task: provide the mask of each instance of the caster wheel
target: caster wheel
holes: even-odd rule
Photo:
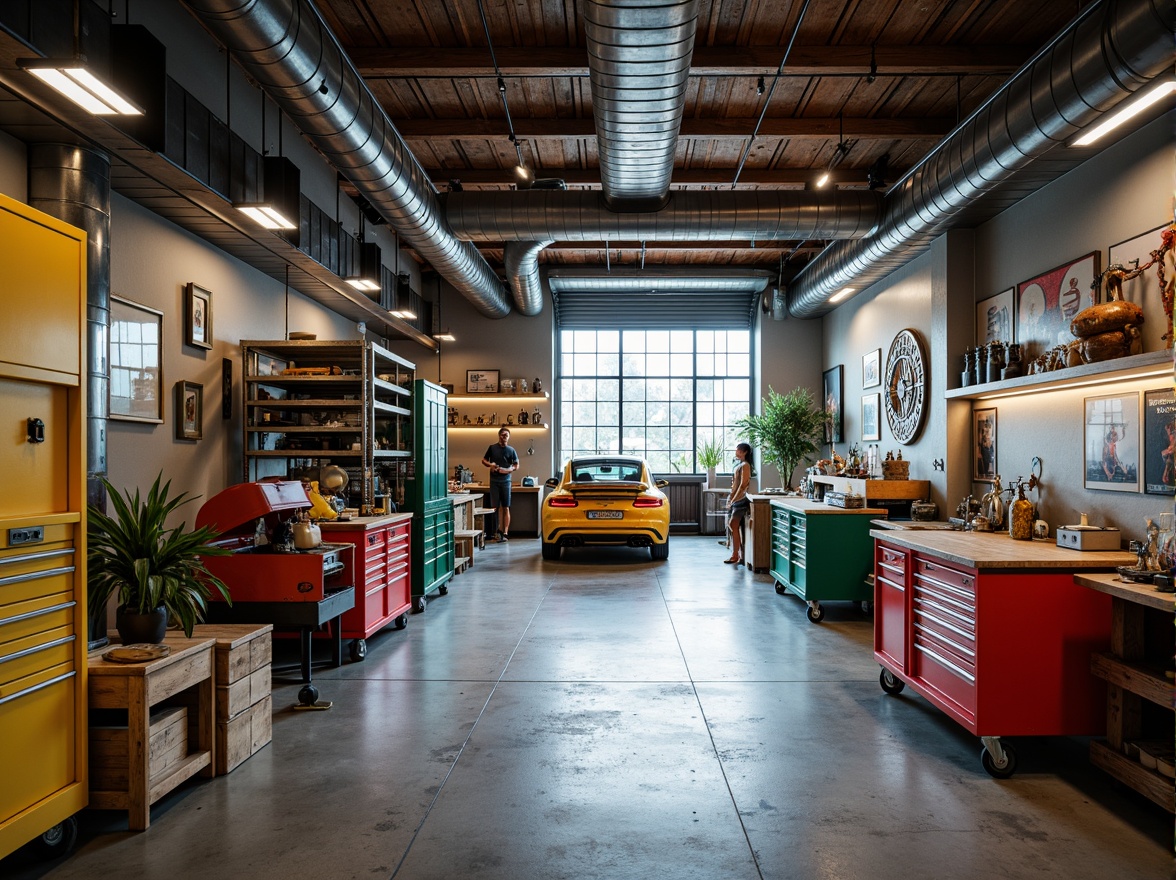
[[[885,692],[892,695],[896,695],[902,692],[905,687],[905,683],[888,670],[883,667],[879,679],[880,685]]]
[[[775,584],[775,590],[777,594],[783,595],[786,591],[784,586],[781,583],[777,582]]]
[[[307,706],[313,706],[318,700],[319,694],[318,689],[314,686],[309,684],[302,687],[298,693],[298,699],[300,704]]]
[[[47,830],[34,840],[34,848],[39,856],[46,860],[61,858],[72,852],[77,841],[78,831],[77,821],[75,817],[69,817],[62,822]]]
[[[824,609],[819,604],[815,606],[809,606],[806,612],[809,621],[815,624],[820,622],[824,619],[825,613]]]
[[[862,613],[867,614],[871,614],[873,607],[873,603],[867,600],[860,602],[860,609]]]
[[[365,639],[357,639],[351,641],[349,649],[350,658],[352,662],[360,662],[364,660],[367,654],[367,647]]]
[[[1002,742],[1001,746],[1004,753],[1004,760],[1003,764],[998,764],[986,747],[981,751],[981,762],[984,769],[991,777],[998,779],[1007,779],[1013,775],[1017,767],[1017,756],[1013,748],[1007,742]]]
[[[394,628],[399,630],[406,628],[408,621],[408,614],[400,614],[394,621]]]
[[[423,596],[416,598],[414,605],[414,611],[417,613],[423,613],[427,608],[427,599]]]
[[[443,596],[448,594],[449,590],[448,585],[441,585],[438,589],[438,593]]]

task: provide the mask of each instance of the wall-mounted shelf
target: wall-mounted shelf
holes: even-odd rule
[[[495,425],[449,425],[449,431],[491,431],[496,432],[504,427],[508,429],[512,432],[529,430],[546,430],[550,427],[545,421],[538,424],[522,424],[524,425],[502,423]]]
[[[945,399],[985,400],[1097,385],[1133,379],[1172,377],[1173,355],[1170,350],[1162,350],[1043,373],[1039,373],[1007,380],[947,390]]]
[[[448,394],[448,404],[461,403],[485,402],[494,400],[515,401],[523,401],[530,402],[550,399],[549,392],[521,394],[499,393],[457,394]]]

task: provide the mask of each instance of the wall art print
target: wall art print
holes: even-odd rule
[[[879,348],[863,356],[862,362],[863,366],[862,383],[862,388],[866,389],[877,386],[881,384],[881,352]]]
[[[1140,393],[1085,398],[1084,403],[1084,488],[1125,492],[1139,492],[1139,479]]]
[[[1145,494],[1176,496],[1176,395],[1171,387],[1162,389],[1152,390],[1144,392],[1144,458],[1143,477]]]
[[[881,397],[880,393],[864,394],[861,399],[861,440],[866,441],[879,441],[881,438],[880,425]]]
[[[823,395],[825,419],[825,443],[833,444],[842,442],[843,413],[842,399],[843,379],[843,365],[839,365],[823,372]]]
[[[1098,302],[1092,285],[1100,271],[1100,252],[1093,252],[1018,284],[1015,303],[1016,331],[1015,342],[1022,344],[1025,360],[1031,360],[1057,345],[1071,342],[1074,338],[1069,329],[1070,322],[1079,311]]]
[[[977,346],[984,345],[991,341],[1006,342],[1013,342],[1013,325],[1014,287],[978,302],[976,306],[976,332],[975,337]]]
[[[1123,299],[1141,306],[1144,311],[1145,321],[1142,327],[1144,350],[1149,351],[1169,347],[1162,338],[1167,330],[1167,319],[1164,311],[1163,288],[1160,282],[1159,265],[1152,263],[1152,253],[1163,247],[1162,234],[1169,227],[1162,225],[1125,241],[1109,246],[1107,269],[1117,264],[1122,266],[1131,277],[1124,277],[1119,290]],[[1168,263],[1166,270],[1169,284],[1172,278],[1172,264]],[[1104,279],[1104,292],[1109,287]],[[1141,272],[1138,267],[1149,266]]]
[[[985,408],[973,410],[973,478],[974,482],[993,482],[998,472],[997,445],[997,408]]]
[[[110,378],[108,396],[109,414],[112,419],[157,423],[164,422],[162,364],[163,312],[111,294],[109,345]]]

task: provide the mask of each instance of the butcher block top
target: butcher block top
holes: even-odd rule
[[[888,544],[936,556],[944,560],[978,570],[1060,570],[1083,571],[1110,570],[1117,566],[1134,564],[1136,555],[1123,551],[1079,551],[1058,547],[1053,539],[1025,541],[1014,540],[1004,533],[949,531],[902,531],[873,529],[871,536]]]
[[[1176,595],[1158,591],[1150,584],[1128,583],[1121,580],[1116,573],[1076,575],[1074,579],[1078,585],[1099,591],[1129,602],[1167,612],[1173,612]]]
[[[367,517],[353,517],[349,520],[345,521],[334,520],[330,521],[318,521],[318,524],[323,531],[329,531],[333,528],[338,529],[360,529],[366,531],[384,528],[406,520],[411,520],[414,515],[410,512]]]
[[[748,496],[758,498],[763,497],[770,498],[773,503],[807,515],[830,514],[868,514],[874,517],[884,516],[888,513],[885,509],[868,507],[854,508],[842,508],[800,497],[794,496],[764,495],[760,496]]]

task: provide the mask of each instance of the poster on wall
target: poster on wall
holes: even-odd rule
[[[1144,392],[1144,492],[1149,494],[1176,496],[1176,407],[1176,395],[1171,387]]]
[[[997,474],[997,411],[995,407],[973,410],[973,482],[993,482]]]
[[[1153,350],[1165,347],[1161,338],[1167,329],[1163,304],[1162,287],[1157,264],[1153,263],[1152,253],[1162,247],[1162,236],[1168,226],[1162,225],[1125,241],[1110,245],[1108,252],[1108,269],[1118,264],[1125,270],[1120,287],[1122,299],[1142,306],[1146,320],[1141,328],[1144,338],[1144,350]],[[1108,289],[1115,283],[1109,280],[1103,287]],[[1171,279],[1171,264],[1166,267]],[[1148,267],[1141,272],[1140,267]]]
[[[1128,394],[1086,398],[1084,425],[1084,487],[1090,489],[1129,492],[1139,492],[1139,438],[1140,432],[1139,409],[1139,391]]]
[[[977,302],[976,329],[976,344],[980,346],[992,341],[1005,342],[1013,342],[1012,325],[1013,317],[1014,289],[1010,288],[1000,293]]]
[[[1032,360],[1057,345],[1071,342],[1074,338],[1069,329],[1070,322],[1078,312],[1097,301],[1091,287],[1099,273],[1100,253],[1092,252],[1074,261],[1065,264],[1021,283],[1017,286],[1016,301],[1016,342],[1022,344],[1024,360]]]
[[[842,442],[843,409],[842,404],[843,365],[839,365],[823,372],[823,393],[825,420],[825,428],[824,437],[827,444]]]

